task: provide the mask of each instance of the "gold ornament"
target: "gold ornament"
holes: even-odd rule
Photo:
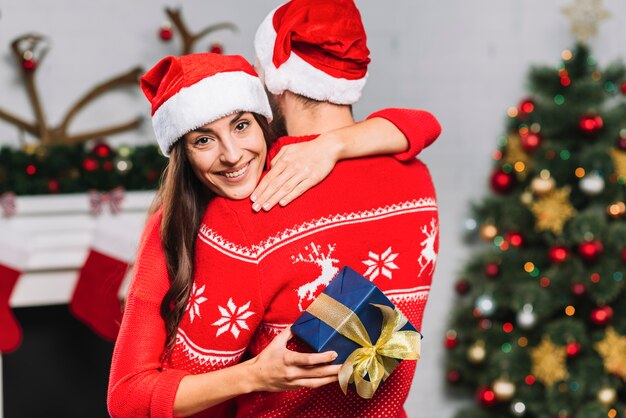
[[[518,179],[523,181],[525,178],[527,173],[532,167],[532,158],[523,150],[521,143],[521,137],[517,134],[512,134],[508,136],[505,147],[505,154],[503,158],[503,162],[511,164]]]
[[[603,8],[602,0],[576,0],[575,4],[564,8],[563,11],[571,20],[571,31],[577,38],[580,43],[586,44],[588,38],[597,34],[597,29],[601,20],[608,18],[610,14],[607,10]]]
[[[535,195],[540,196],[546,195],[553,191],[556,185],[556,183],[553,177],[541,178],[543,177],[535,177],[531,182],[530,186],[532,191]]]
[[[621,202],[616,202],[608,206],[607,211],[608,215],[612,218],[617,219],[623,217],[626,213],[626,205],[625,203],[620,201]]]
[[[493,240],[497,235],[498,231],[496,226],[492,224],[483,224],[480,229],[480,235],[484,240],[489,241]]]
[[[516,392],[516,388],[514,383],[509,380],[505,377],[501,377],[494,382],[492,387],[497,400],[502,401],[509,401],[514,396]]]
[[[529,206],[533,201],[533,195],[530,191],[526,190],[520,195],[520,200],[524,205]]]
[[[615,389],[611,387],[604,387],[599,390],[597,397],[598,401],[607,407],[611,406],[615,403],[617,398],[617,394]]]
[[[551,231],[557,235],[561,234],[565,223],[576,214],[576,211],[569,201],[570,187],[563,187],[541,197],[530,205],[530,209],[535,216],[536,220],[535,229],[539,231]]]
[[[626,151],[621,151],[617,149],[611,148],[610,153],[612,158],[615,166],[615,173],[626,180]]]
[[[485,345],[484,341],[478,340],[469,348],[467,356],[469,361],[474,364],[478,364],[483,362],[486,356],[486,352]]]
[[[595,350],[599,353],[603,360],[605,371],[619,376],[626,381],[626,336],[619,335],[612,326],[606,329],[605,338],[594,345]]]
[[[566,379],[569,375],[566,366],[567,353],[565,348],[554,345],[549,337],[544,336],[539,346],[533,348],[530,352],[532,363],[531,373],[546,386],[551,387],[555,382]]]
[[[39,146],[35,144],[26,144],[22,147],[24,151],[24,152],[29,155],[33,155],[37,153],[39,148]]]

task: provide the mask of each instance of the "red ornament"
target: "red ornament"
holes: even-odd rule
[[[570,358],[576,357],[580,352],[581,350],[581,345],[577,342],[574,341],[567,344],[566,349],[567,356]]]
[[[586,292],[586,288],[585,284],[577,282],[578,283],[573,283],[571,287],[571,292],[574,296],[578,297],[583,296]]]
[[[593,114],[587,114],[580,117],[579,123],[579,128],[587,135],[593,135],[597,133],[603,126],[603,119],[599,115]]]
[[[57,193],[59,190],[59,184],[58,180],[54,179],[52,179],[48,181],[48,189],[50,193]]]
[[[459,371],[455,369],[454,369],[447,371],[446,377],[448,382],[452,384],[454,384],[458,383],[461,379],[461,375]]]
[[[626,151],[626,137],[620,137],[617,142],[617,148],[622,151]]]
[[[524,150],[528,152],[532,152],[536,150],[541,146],[542,142],[540,135],[533,133],[528,134],[521,137],[521,145]]]
[[[447,349],[451,349],[455,348],[458,344],[458,340],[457,336],[455,332],[448,332],[445,338],[444,343]]]
[[[153,170],[149,170],[146,174],[146,176],[147,180],[151,182],[156,180],[158,176],[158,175],[157,171]]]
[[[100,142],[101,143],[98,143],[94,146],[93,151],[97,156],[104,158],[108,157],[111,153],[112,152],[111,148],[108,144]]]
[[[169,25],[165,25],[160,29],[159,34],[160,39],[164,41],[168,41],[172,39],[173,37],[173,31]]]
[[[33,164],[29,164],[26,168],[26,173],[31,176],[36,174],[37,170],[37,167]]]
[[[105,161],[102,166],[104,171],[111,171],[113,167],[113,163],[110,161]]]
[[[603,248],[602,242],[598,240],[591,240],[593,241],[588,241],[580,244],[578,248],[578,252],[582,259],[588,262],[595,262],[599,257],[602,254]]]
[[[221,43],[215,42],[216,43],[212,43],[210,47],[209,52],[219,54],[223,54],[223,47]]]
[[[500,268],[499,264],[495,263],[488,263],[485,267],[484,271],[486,276],[493,278],[497,277],[500,273]]]
[[[83,166],[84,170],[89,172],[94,171],[98,168],[98,164],[96,160],[92,158],[87,158],[83,160]]]
[[[511,245],[515,247],[520,247],[523,245],[524,241],[523,237],[520,233],[516,232],[509,232],[505,234],[505,238],[510,244]]]
[[[564,262],[568,257],[569,256],[569,252],[567,248],[562,246],[554,246],[549,249],[549,257],[552,262],[556,264]]]
[[[465,279],[460,279],[456,282],[455,286],[456,292],[461,295],[463,295],[467,294],[470,288],[470,286],[469,282]]]
[[[491,186],[495,193],[504,194],[511,190],[513,186],[515,178],[512,173],[507,173],[500,169],[496,169],[493,173],[491,177]]]
[[[609,306],[605,306],[592,310],[591,315],[591,319],[596,325],[603,326],[607,325],[612,320],[613,314],[613,309]]]
[[[476,395],[476,399],[479,404],[486,407],[491,407],[495,405],[496,399],[494,391],[488,387],[482,386],[477,390]]]
[[[533,112],[535,107],[534,101],[532,99],[528,98],[521,101],[518,106],[519,112],[520,114],[524,115]]]
[[[622,94],[626,95],[626,81],[621,84],[620,89],[622,93]]]
[[[623,262],[626,262],[626,248],[623,248],[621,254],[621,258]]]
[[[33,59],[23,59],[22,62],[22,68],[27,72],[31,72],[35,70],[37,66],[37,61],[36,61]]]

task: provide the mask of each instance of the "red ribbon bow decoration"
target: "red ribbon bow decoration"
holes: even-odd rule
[[[104,206],[108,204],[111,213],[115,215],[121,211],[121,205],[125,196],[125,190],[121,187],[117,187],[107,192],[100,192],[96,190],[91,190],[87,193],[89,194],[90,210],[91,214],[97,216],[101,214]]]
[[[0,208],[2,208],[3,215],[6,217],[10,217],[16,215],[16,197],[15,193],[11,192],[6,192],[0,196]]]

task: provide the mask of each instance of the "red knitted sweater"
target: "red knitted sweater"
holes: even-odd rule
[[[349,265],[376,283],[419,330],[430,285],[438,247],[438,224],[434,190],[427,167],[413,158],[440,135],[439,123],[427,112],[391,109],[371,115],[388,118],[405,133],[411,145],[409,151],[395,156],[349,160],[338,163],[327,179],[285,208],[278,207],[267,213],[253,213],[249,202],[216,198],[210,204],[205,214],[196,245],[195,276],[190,300],[180,326],[173,354],[164,364],[160,361],[165,339],[165,329],[158,309],[169,284],[159,235],[160,212],[151,217],[144,230],[122,324],[113,356],[108,397],[109,412],[114,417],[172,417],[174,399],[181,379],[186,375],[203,373],[230,366],[241,360],[247,349],[252,356],[258,354],[280,330],[292,323],[342,266]],[[404,361],[379,389],[374,399],[366,401],[351,393],[346,398],[335,383],[319,389],[271,393],[260,392],[237,398],[237,414],[244,417],[405,416],[403,408],[415,369],[415,361]],[[233,416],[235,403],[231,401],[206,410],[197,417]],[[270,152],[268,160],[285,144],[314,138],[282,138]]]

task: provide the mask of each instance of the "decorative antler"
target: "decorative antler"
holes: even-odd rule
[[[35,123],[30,123],[0,108],[0,118],[12,124],[38,138],[41,145],[60,144],[75,144],[96,138],[114,134],[136,128],[142,121],[141,117],[125,123],[74,135],[69,135],[67,131],[70,123],[77,113],[93,100],[112,89],[130,85],[136,86],[139,76],[143,71],[140,67],[136,67],[125,73],[95,86],[89,91],[69,109],[59,126],[52,128],[48,127],[38,91],[34,77],[37,70],[49,49],[46,38],[37,34],[26,34],[14,40],[11,44],[12,50],[18,62],[22,67],[28,94],[35,116]]]
[[[169,7],[165,9],[167,14],[181,36],[183,42],[181,55],[191,54],[194,44],[201,38],[215,31],[223,29],[229,29],[236,32],[238,28],[233,23],[225,22],[214,24],[209,26],[195,34],[190,31],[183,20],[180,9],[174,9]]]

